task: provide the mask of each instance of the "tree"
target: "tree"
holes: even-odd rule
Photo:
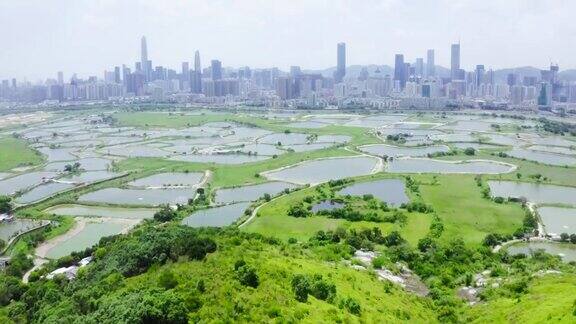
[[[11,198],[7,196],[0,196],[0,214],[6,214],[11,212],[13,207],[12,205]]]
[[[177,286],[178,285],[178,281],[174,275],[173,272],[168,269],[167,269],[163,271],[162,271],[158,279],[158,281],[159,285],[165,289],[171,289]]]
[[[236,261],[234,265],[234,271],[238,271],[239,269],[240,268],[246,265],[246,262],[242,259],[240,259]]]
[[[254,268],[248,265],[242,265],[244,266],[240,266],[236,271],[236,274],[237,278],[242,285],[257,288],[259,284],[259,278]]]
[[[11,300],[18,300],[22,294],[26,291],[26,286],[17,277],[2,275],[0,275],[0,306],[5,306],[9,304]]]
[[[64,171],[72,173],[74,172],[78,172],[80,170],[81,166],[82,165],[78,162],[76,162],[72,164],[66,164],[64,168]]]
[[[384,245],[389,246],[387,247],[393,246],[397,246],[403,244],[405,241],[401,236],[399,232],[397,231],[392,231],[390,234],[385,237],[384,238]]]
[[[500,196],[494,198],[494,202],[500,204],[504,203],[504,198],[502,197],[498,197]]]
[[[171,221],[176,217],[177,213],[168,205],[164,205],[161,209],[154,214],[154,219],[161,222],[166,222]]]
[[[493,233],[490,233],[484,238],[483,243],[486,247],[487,246],[493,247],[499,244],[502,240],[502,239],[501,235]]]
[[[318,274],[314,276],[310,289],[310,293],[316,298],[322,300],[326,300],[330,301],[334,299],[336,295],[336,288],[335,284],[327,280],[323,279],[322,275]]]
[[[346,308],[349,312],[356,315],[360,315],[361,311],[361,309],[360,305],[355,299],[351,297],[347,297],[341,301],[341,307],[342,307]]]
[[[298,204],[298,205],[291,206],[289,210],[288,211],[288,215],[293,217],[302,218],[308,217],[310,214],[310,213],[302,204]]]
[[[197,286],[196,287],[199,292],[204,293],[206,291],[205,282],[203,279],[201,279],[197,282]]]
[[[308,294],[310,290],[310,284],[307,276],[301,274],[297,274],[293,276],[291,283],[293,291],[295,295],[296,300],[300,302],[307,302]]]
[[[570,241],[572,244],[576,244],[576,234],[571,234],[570,237]]]
[[[562,242],[568,242],[570,238],[570,235],[567,233],[561,233],[560,238]]]
[[[464,150],[464,154],[465,154],[470,156],[475,155],[475,149],[471,147],[469,147]]]
[[[189,310],[187,306],[187,301],[180,295],[172,290],[162,292],[152,289],[142,289],[130,292],[120,298],[109,298],[104,300],[98,307],[97,311],[89,315],[86,322],[93,323],[99,322],[106,323],[187,323]]]
[[[418,249],[422,252],[426,252],[436,247],[436,243],[435,242],[431,237],[427,236],[418,241]]]

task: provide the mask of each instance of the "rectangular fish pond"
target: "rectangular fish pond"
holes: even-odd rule
[[[365,156],[358,156],[356,157],[348,157],[342,158],[324,159],[308,161],[289,167],[264,173],[267,178],[273,180],[284,181],[299,184],[312,184],[325,182],[332,180],[340,179],[357,176],[370,174],[374,171],[380,161],[377,158]]]
[[[355,183],[342,189],[337,193],[340,195],[362,196],[369,194],[391,206],[398,206],[404,203],[408,203],[409,199],[406,193],[405,183],[399,179],[384,179],[374,181]]]
[[[250,206],[250,202],[243,202],[232,204],[200,210],[196,211],[189,216],[182,220],[182,224],[193,227],[222,227],[230,225],[243,216],[246,209]]]
[[[129,219],[143,219],[152,218],[157,209],[149,208],[127,208],[103,206],[91,206],[75,204],[69,204],[65,205],[59,205],[46,209],[44,212],[51,214],[67,216],[99,217]]]

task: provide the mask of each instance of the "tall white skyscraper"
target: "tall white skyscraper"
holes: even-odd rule
[[[337,68],[334,74],[334,78],[336,83],[342,82],[343,79],[346,73],[346,47],[345,43],[338,43],[337,46]]]
[[[431,77],[435,76],[435,59],[434,55],[435,55],[434,49],[428,49],[427,52],[426,71],[426,75],[427,77]]]
[[[144,36],[142,36],[141,41],[141,67],[144,69],[147,64],[148,58],[147,46],[146,37]]]
[[[451,79],[453,80],[457,80],[462,78],[459,77],[460,63],[460,43],[456,44],[452,44],[451,47]]]
[[[141,41],[141,61],[140,63],[141,69],[146,81],[150,81],[152,72],[152,63],[148,58],[147,44],[145,36],[142,36]]]

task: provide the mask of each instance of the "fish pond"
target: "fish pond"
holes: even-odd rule
[[[576,209],[572,208],[548,207],[547,206],[538,208],[538,213],[545,227],[545,231],[549,234],[553,234],[558,235],[562,233],[576,234]]]
[[[564,204],[576,206],[576,188],[572,187],[542,184],[508,181],[487,181],[493,197],[516,198],[526,198],[528,201],[539,204]]]
[[[428,159],[416,159],[404,158],[402,159],[396,159],[388,163],[387,172],[394,173],[434,173],[449,174],[453,173],[472,174],[498,174],[511,172],[515,167],[511,165],[501,163],[493,161],[463,161],[457,162]]]
[[[80,196],[78,201],[87,202],[123,205],[134,205],[157,206],[163,204],[186,204],[188,200],[195,197],[196,192],[195,188],[154,189],[132,189],[110,188],[106,188]]]
[[[408,203],[409,199],[406,194],[404,181],[397,179],[384,179],[368,182],[356,183],[344,188],[337,193],[340,195],[350,195],[355,196],[372,195],[376,198],[392,206],[398,206],[404,203]]]
[[[231,204],[223,206],[199,210],[182,220],[182,224],[193,227],[224,227],[232,224],[243,215],[246,209],[250,206],[250,202],[243,202],[241,203]]]
[[[506,248],[508,252],[512,255],[523,254],[528,256],[532,255],[539,250],[543,250],[547,253],[554,255],[558,255],[566,262],[576,261],[576,245],[567,243],[559,243],[544,241],[535,241],[531,242],[521,242],[512,244]]]
[[[46,257],[53,259],[57,259],[70,254],[75,251],[81,251],[96,244],[103,237],[119,234],[121,232],[127,227],[127,224],[120,222],[88,222],[82,230],[66,240],[58,243],[47,252]]]
[[[103,206],[90,206],[75,204],[69,204],[67,205],[58,205],[45,210],[46,213],[58,215],[69,216],[96,217],[116,218],[127,219],[139,219],[152,218],[157,209],[147,208],[127,208]]]
[[[379,162],[377,158],[363,156],[358,157],[353,157],[324,159],[308,161],[286,168],[265,173],[266,177],[273,180],[285,181],[298,184],[312,184],[325,182],[332,180],[370,174]]]

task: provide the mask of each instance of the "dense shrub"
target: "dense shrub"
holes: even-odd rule
[[[161,207],[161,209],[154,214],[154,219],[160,222],[165,222],[172,221],[177,215],[176,211],[172,209],[169,205],[165,205]]]
[[[288,211],[288,215],[294,217],[300,218],[304,218],[310,216],[311,214],[311,212],[301,204],[297,204],[290,207]]]
[[[323,278],[323,275],[317,274],[310,276],[301,274],[297,274],[293,276],[291,283],[296,300],[302,302],[306,302],[309,294],[318,299],[332,302],[336,295],[336,286],[331,282]]]

